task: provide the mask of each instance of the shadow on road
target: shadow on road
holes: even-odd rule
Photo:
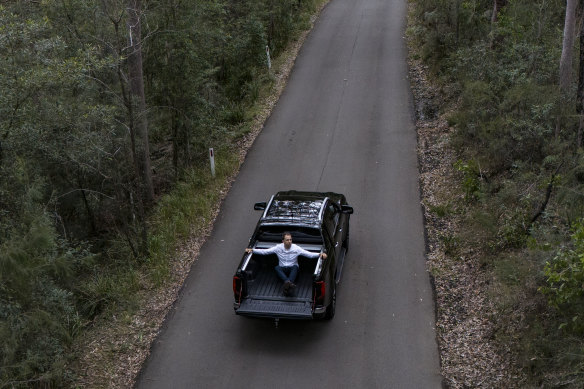
[[[273,355],[295,353],[306,351],[311,348],[331,330],[332,322],[328,321],[322,321],[286,320],[280,319],[277,328],[273,319],[262,319],[243,317],[236,317],[240,322],[239,328],[240,332],[238,347],[243,351],[252,352],[261,352]]]

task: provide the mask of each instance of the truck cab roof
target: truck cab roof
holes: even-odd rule
[[[344,196],[333,192],[313,192],[291,191],[283,191],[275,194],[268,203],[256,203],[254,209],[265,209],[264,213],[259,221],[261,225],[280,224],[298,225],[315,227],[319,226],[322,221],[325,206],[328,198],[340,208]]]

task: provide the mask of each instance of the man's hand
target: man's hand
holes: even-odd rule
[[[245,250],[247,254],[248,252],[248,254],[252,252],[254,250],[251,248],[246,248]]]
[[[327,254],[325,253],[321,253],[320,256],[322,259],[326,259],[327,258]]]

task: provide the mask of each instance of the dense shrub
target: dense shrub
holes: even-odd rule
[[[449,91],[442,110],[449,112],[448,120],[455,130],[452,142],[460,161],[455,165],[470,211],[458,236],[458,245],[473,250],[479,247],[492,282],[506,287],[492,289],[492,301],[505,302],[498,308],[508,314],[493,319],[500,328],[512,328],[513,334],[507,335],[503,329],[495,339],[505,343],[511,339],[519,364],[525,367],[529,383],[536,387],[583,387],[584,354],[575,344],[582,344],[584,326],[582,321],[584,270],[584,230],[582,226],[584,213],[584,155],[576,140],[581,115],[576,103],[578,50],[575,46],[572,85],[564,95],[559,92],[559,68],[566,1],[555,0],[542,2],[523,0],[498,2],[505,5],[493,19],[493,1],[467,0],[417,0],[415,6],[416,24],[409,29],[421,50],[421,56],[445,91]],[[513,258],[505,262],[499,258]]]
[[[0,387],[63,387],[67,382],[66,364],[72,356],[71,343],[97,315],[121,309],[132,310],[144,273],[160,284],[166,279],[177,240],[188,236],[195,221],[210,210],[219,193],[220,182],[235,170],[240,155],[233,151],[234,144],[246,132],[250,108],[274,78],[267,68],[266,45],[275,57],[304,29],[319,0],[282,1],[177,1],[155,0],[142,3],[141,15],[143,73],[154,191],[159,203],[146,201],[137,170],[135,119],[135,102],[129,92],[129,49],[134,38],[126,28],[129,16],[125,2],[80,1],[46,1],[38,2],[3,2],[0,6],[0,55],[3,59],[0,92]],[[198,173],[210,146],[229,156],[217,161],[217,180],[201,179]]]
[[[64,367],[70,351],[68,347],[82,326],[82,319],[77,309],[73,287],[78,268],[90,256],[85,250],[72,248],[68,243],[59,239],[50,219],[39,209],[35,210],[29,209],[22,219],[23,223],[15,230],[9,231],[10,238],[6,239],[0,246],[0,359],[2,366],[0,377],[0,384],[17,387],[26,386],[30,383],[40,384],[56,384],[63,381]]]
[[[574,311],[574,307],[581,307],[584,303],[584,219],[574,224],[571,239],[571,248],[561,248],[552,259],[546,262],[544,269],[544,274],[546,278],[546,285],[539,289],[547,296],[551,305],[559,309],[564,309],[564,316],[575,315],[571,318],[572,324],[584,329],[584,318],[579,310]]]

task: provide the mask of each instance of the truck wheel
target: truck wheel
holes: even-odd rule
[[[333,282],[332,297],[331,301],[330,303],[326,309],[325,315],[325,319],[329,320],[333,318],[335,314],[336,308],[336,288]]]

